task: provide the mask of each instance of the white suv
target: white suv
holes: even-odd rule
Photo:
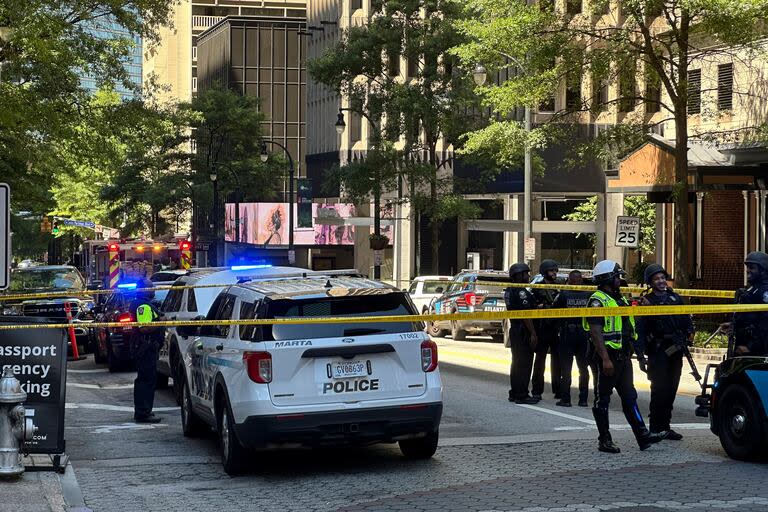
[[[389,323],[379,322],[246,326],[203,326],[184,355],[186,378],[183,384],[182,421],[184,435],[192,436],[211,426],[219,433],[224,469],[231,474],[239,472],[250,460],[247,450],[284,445],[366,444],[397,441],[406,458],[429,458],[435,453],[442,410],[442,386],[437,365],[437,346],[428,338],[406,293],[382,283],[362,278],[312,276],[235,284],[221,292],[210,309],[207,320],[345,317],[392,315],[415,315],[412,322]],[[179,327],[187,335],[194,327]]]

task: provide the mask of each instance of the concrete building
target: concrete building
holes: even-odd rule
[[[307,0],[181,0],[175,4],[171,26],[162,28],[160,32],[160,42],[154,47],[145,49],[143,74],[146,80],[152,77],[161,88],[158,95],[158,101],[165,102],[188,101],[197,89],[197,39],[200,34],[215,25],[227,16],[250,16],[274,18],[306,18]]]

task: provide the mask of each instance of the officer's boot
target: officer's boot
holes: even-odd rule
[[[609,425],[608,410],[606,409],[593,408],[592,411],[595,419],[599,434],[599,451],[609,453],[620,453],[620,448],[613,443],[609,430]]]
[[[659,442],[663,439],[663,435],[658,433],[651,433],[646,427],[636,402],[631,406],[624,405],[623,410],[626,418],[636,438],[639,447],[641,451],[648,449],[651,445]]]

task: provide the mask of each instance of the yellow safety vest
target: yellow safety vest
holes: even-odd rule
[[[604,316],[603,337],[605,345],[616,350],[622,350],[622,344],[623,317],[619,316]],[[620,304],[612,297],[600,290],[596,290],[590,298],[590,302],[594,299],[600,301],[603,307],[619,307]],[[632,328],[632,337],[634,341],[637,337],[635,326],[635,321],[633,316],[628,316],[629,321]],[[586,318],[582,318],[582,324],[585,331],[591,330]],[[622,306],[628,306],[626,299],[622,297]]]
[[[137,307],[136,319],[137,323],[150,323],[154,321],[156,317],[156,315],[153,309],[149,304],[143,304]]]

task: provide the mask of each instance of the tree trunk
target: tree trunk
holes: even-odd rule
[[[674,195],[674,203],[675,207],[674,218],[675,225],[674,234],[674,272],[675,288],[686,288],[689,284],[690,271],[689,264],[689,204],[688,200],[689,190],[687,175],[688,171],[687,146],[687,134],[678,132],[676,141],[675,158],[675,177],[676,185]],[[687,131],[687,123],[685,123],[685,128]]]

